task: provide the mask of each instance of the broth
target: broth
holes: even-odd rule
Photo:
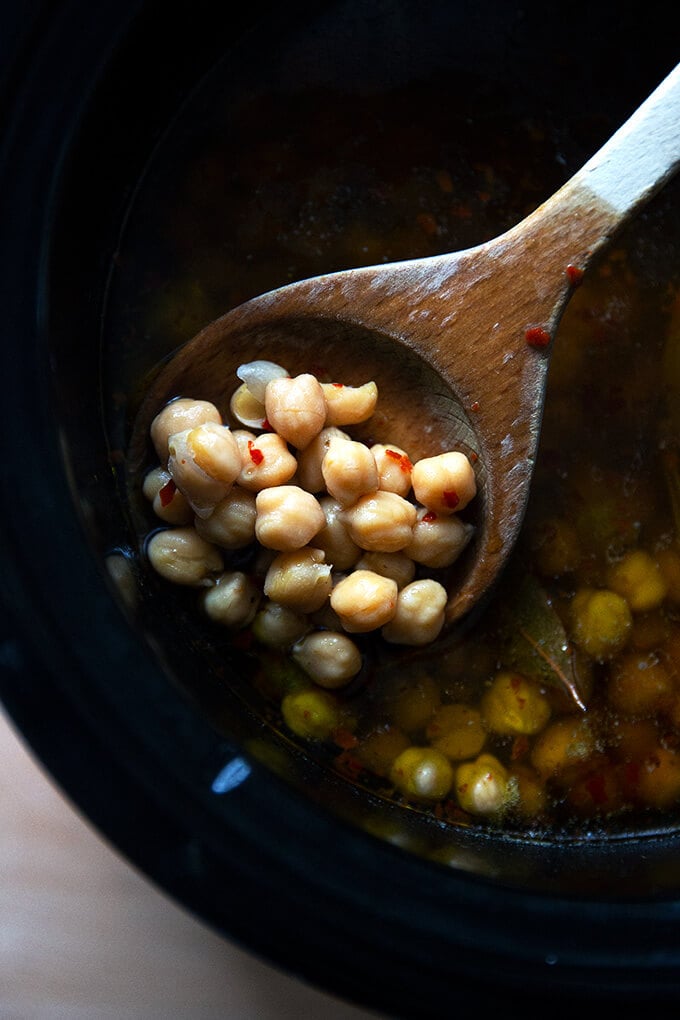
[[[576,291],[559,329],[551,368],[542,441],[527,518],[516,554],[493,600],[464,629],[421,649],[388,648],[372,638],[365,641],[365,666],[358,678],[340,691],[322,693],[333,723],[314,737],[286,707],[296,692],[316,689],[288,657],[259,646],[249,627],[229,635],[202,617],[192,593],[167,589],[151,575],[145,583],[189,626],[202,667],[219,677],[219,656],[239,655],[248,700],[271,726],[320,762],[376,795],[451,824],[548,833],[656,826],[680,807],[680,476],[674,448],[680,434],[680,309],[677,250],[677,187],[671,185],[629,229]],[[474,96],[474,118],[465,104],[450,103],[444,132],[440,110],[462,85],[449,79],[378,94],[309,89],[292,96],[251,95],[225,120],[200,121],[175,160],[153,163],[117,260],[109,325],[123,354],[109,369],[112,392],[123,395],[128,384],[220,312],[281,284],[322,272],[456,250],[492,237],[522,218],[562,182],[567,166],[595,147],[606,126],[584,113],[566,138],[534,113],[507,119],[493,93],[480,88]],[[438,750],[452,764],[456,779],[443,796],[422,797],[400,781],[393,764],[411,748]],[[140,477],[135,478],[132,501],[142,565],[145,536],[160,525],[139,495]],[[111,413],[112,432],[126,445],[126,422],[116,408]]]

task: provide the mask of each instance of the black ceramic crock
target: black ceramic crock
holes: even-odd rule
[[[284,11],[257,4],[231,9],[202,2],[174,5],[64,2],[10,4],[0,15],[2,93],[0,97],[0,308],[2,312],[2,393],[0,696],[20,730],[73,801],[127,857],[202,919],[262,957],[338,995],[396,1017],[449,1015],[462,1009],[499,1008],[512,1017],[545,1005],[557,1016],[614,1006],[625,1016],[644,1005],[680,1003],[680,831],[553,842],[418,827],[405,813],[374,801],[272,736],[248,705],[220,694],[217,725],[214,681],[195,663],[189,642],[173,641],[153,592],[143,613],[133,611],[115,582],[134,562],[135,548],[116,475],[123,442],[110,423],[111,382],[118,353],[108,347],[117,256],[147,169],[205,75],[217,64],[230,91],[263,78],[284,88],[305,75],[378,82],[445,65],[493,82],[509,113],[529,96],[561,123],[586,105],[601,112],[602,138],[646,95],[677,59],[660,3],[628,10],[617,4],[521,5],[498,2],[422,4],[392,0],[288,5]],[[133,359],[145,365],[144,335],[138,336]],[[239,661],[224,663],[226,686]]]

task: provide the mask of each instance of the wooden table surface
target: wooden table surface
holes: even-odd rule
[[[116,853],[71,807],[39,765],[0,709],[0,1020],[219,1020],[302,1020],[321,1017],[325,1020],[376,1020],[376,1014],[350,1005],[294,979],[222,939],[163,894]]]

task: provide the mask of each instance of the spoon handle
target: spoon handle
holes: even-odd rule
[[[650,197],[676,170],[680,161],[680,63],[674,69],[593,157],[582,168],[572,179],[571,184],[589,189],[602,202],[611,207],[617,217],[625,218]]]

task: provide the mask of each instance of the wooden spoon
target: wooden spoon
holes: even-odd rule
[[[283,364],[291,374],[314,371],[328,380],[355,384],[375,378],[379,389],[379,409],[365,438],[399,444],[414,458],[452,448],[462,449],[475,460],[478,479],[475,538],[460,560],[448,603],[449,623],[462,617],[493,584],[513,548],[524,516],[539,439],[552,338],[576,282],[620,226],[668,180],[680,162],[680,64],[614,135],[559,191],[513,229],[474,248],[447,255],[338,272],[302,281],[248,301],[207,326],[166,364],[151,384],[137,417],[131,452],[144,450],[151,418],[166,401],[179,394],[213,401],[224,411],[237,384],[235,369],[241,362],[264,358]]]

